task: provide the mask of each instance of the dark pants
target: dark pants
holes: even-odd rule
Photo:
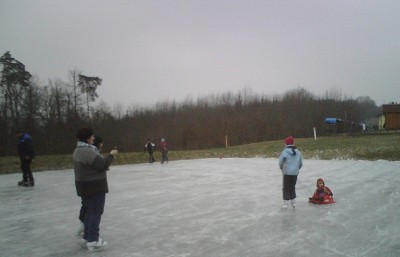
[[[155,159],[153,155],[153,152],[148,152],[149,154],[149,163],[154,163],[155,161]]]
[[[283,175],[283,200],[292,200],[296,198],[296,195],[295,188],[297,180],[297,176],[287,175]]]
[[[27,182],[28,181],[34,182],[34,180],[32,172],[30,168],[30,167],[32,160],[33,159],[21,159],[21,169],[23,173],[23,181]]]
[[[84,234],[83,238],[89,242],[98,241],[100,228],[99,227],[102,215],[104,211],[105,199],[105,193],[100,193],[90,196],[83,196],[82,201],[85,214],[84,230]]]
[[[162,152],[162,158],[161,163],[164,163],[165,161],[168,162],[168,152],[166,151],[167,152]]]
[[[82,199],[82,204],[80,209],[79,220],[83,223],[85,223],[85,215],[86,217],[85,209],[83,205],[83,201]]]

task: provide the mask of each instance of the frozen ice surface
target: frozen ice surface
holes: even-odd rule
[[[101,237],[109,242],[109,248],[102,252],[90,253],[80,247],[79,240],[75,235],[77,229],[80,200],[76,195],[73,170],[66,170],[35,173],[36,184],[34,188],[17,187],[21,174],[2,175],[0,181],[1,216],[0,231],[0,255],[9,257],[34,256],[63,257],[82,256],[193,257],[306,257],[315,256],[338,257],[342,256],[361,257],[400,256],[400,162],[347,160],[339,161],[305,160],[297,185],[297,208],[282,211],[281,176],[276,159],[260,158],[224,158],[177,161],[166,163],[112,166],[108,174],[110,192],[107,196],[105,210],[100,227]],[[309,205],[308,198],[314,192],[316,179],[323,178],[334,194],[337,204],[323,206]]]

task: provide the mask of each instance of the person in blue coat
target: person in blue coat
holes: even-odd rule
[[[17,130],[16,129],[15,134],[18,139],[18,143],[17,150],[18,148],[18,153],[21,163],[21,168],[23,175],[23,179],[17,183],[19,186],[23,186],[30,187],[34,186],[34,178],[30,167],[33,159],[35,155],[33,147],[33,142],[32,138],[29,134],[24,132],[21,130]]]
[[[283,176],[283,198],[284,202],[282,208],[287,209],[289,202],[294,209],[295,205],[296,192],[295,190],[297,179],[299,172],[303,165],[302,156],[301,152],[297,148],[294,143],[294,139],[291,135],[284,140],[285,146],[279,157],[279,166],[282,172]]]

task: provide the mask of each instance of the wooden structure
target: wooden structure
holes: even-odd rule
[[[400,104],[385,104],[387,105],[382,105],[382,113],[379,117],[379,128],[382,129],[391,130],[395,130],[400,129]]]

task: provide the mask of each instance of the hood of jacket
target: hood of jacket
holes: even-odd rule
[[[319,182],[322,181],[324,187],[325,185],[325,183],[323,179],[322,178],[318,178],[317,181],[316,186],[318,187]]]
[[[288,145],[285,147],[285,151],[289,154],[293,156],[294,156],[296,155],[296,151],[294,151],[298,148],[294,145]]]

